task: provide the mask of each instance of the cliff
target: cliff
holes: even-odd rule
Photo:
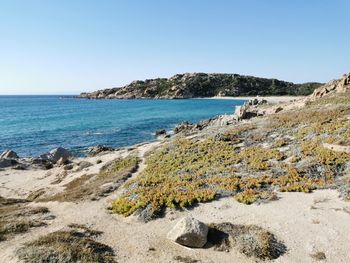
[[[322,85],[319,83],[312,83],[296,84],[289,82],[273,79],[262,78],[250,76],[246,76],[235,74],[218,74],[196,73],[187,73],[183,74],[178,74],[170,78],[164,78],[150,79],[143,81],[134,81],[123,87],[100,90],[90,93],[81,93],[78,98],[101,99],[140,99],[144,98],[151,99],[181,99],[220,96],[254,96],[258,95],[263,96],[293,95],[298,96],[311,94],[317,88]]]

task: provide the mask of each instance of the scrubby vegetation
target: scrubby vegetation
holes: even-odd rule
[[[344,95],[349,100],[344,100],[344,96],[333,97],[332,107],[325,107],[323,99],[318,102],[311,102],[304,108],[298,110],[272,115],[266,118],[253,120],[252,122],[229,127],[224,131],[214,135],[202,135],[191,139],[179,137],[148,156],[146,169],[135,179],[128,182],[125,186],[125,190],[121,197],[113,202],[112,208],[115,212],[127,216],[137,211],[147,210],[155,214],[160,213],[164,207],[177,208],[182,208],[198,202],[206,202],[222,196],[234,196],[237,201],[246,204],[277,199],[276,191],[287,192],[303,192],[308,193],[316,189],[339,185],[339,180],[345,173],[350,161],[350,153],[335,151],[324,147],[323,143],[337,142],[342,141],[346,146],[349,142],[349,134],[350,122],[347,114],[350,114],[350,96]],[[345,196],[349,196],[347,191]]]
[[[16,234],[27,232],[31,228],[38,227],[46,225],[45,221],[43,217],[50,212],[46,207],[32,207],[28,206],[28,201],[24,199],[10,199],[4,198],[0,196],[0,242],[7,239],[12,236]]]
[[[38,239],[32,242],[24,244],[24,246],[17,250],[17,254],[20,260],[26,263],[49,262],[63,263],[74,262],[84,262],[88,263],[101,262],[111,263],[116,262],[114,259],[114,253],[111,247],[93,240],[102,233],[100,232],[92,230],[87,227],[78,225],[70,225],[69,229],[58,231],[42,236]]]
[[[46,197],[39,199],[42,201],[65,201],[72,202],[82,200],[89,198],[95,200],[106,195],[115,190],[137,169],[139,161],[138,157],[130,156],[123,159],[118,159],[106,165],[99,174],[95,175],[91,174],[82,176],[73,180],[65,185],[65,189],[63,191],[52,196]]]
[[[229,251],[233,246],[239,251],[249,257],[265,260],[270,259],[270,260],[275,259],[282,255],[286,252],[286,246],[276,239],[274,235],[266,230],[257,226],[251,225],[236,225],[229,223],[223,223],[219,224],[212,224],[209,226],[208,241],[211,245],[215,246],[216,250],[223,251]]]

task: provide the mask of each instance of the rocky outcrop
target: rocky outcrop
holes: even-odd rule
[[[308,95],[312,93],[314,89],[322,85],[318,83],[312,83],[296,84],[275,79],[271,79],[248,76],[244,76],[236,74],[218,74],[196,73],[187,73],[185,74],[178,74],[170,78],[164,78],[150,79],[143,81],[135,81],[123,87],[100,90],[90,93],[81,93],[79,98],[98,99],[179,99],[220,96],[229,96],[282,95]]]
[[[192,217],[185,217],[180,220],[168,234],[167,238],[179,244],[189,247],[196,248],[200,248],[204,246],[207,242],[208,229],[207,225],[197,220]]]
[[[15,152],[11,150],[7,150],[3,152],[0,156],[0,158],[14,159],[18,159],[19,157],[16,152]]]
[[[114,148],[105,146],[103,145],[98,145],[88,148],[87,152],[88,156],[92,156],[93,157],[98,155],[104,152],[107,152],[114,151]]]
[[[236,106],[235,113],[236,118],[238,121],[246,119],[250,119],[250,118],[262,115],[264,115],[259,108],[260,104],[261,105],[267,104],[267,101],[264,99],[255,98],[246,102],[245,104],[240,106]]]
[[[339,79],[333,80],[320,87],[315,90],[314,91],[311,97],[312,99],[324,97],[326,95],[333,93],[344,93],[348,90],[350,89],[350,73],[343,75],[343,77]]]
[[[46,153],[40,156],[41,159],[43,160],[47,160],[53,163],[57,163],[59,161],[60,164],[65,164],[69,159],[72,155],[69,151],[64,148],[60,147],[57,148],[52,150],[48,153]]]
[[[156,131],[155,132],[155,136],[158,137],[162,136],[166,136],[166,130],[164,129],[160,129]]]
[[[19,163],[15,160],[14,159],[0,158],[0,168],[5,168],[14,166],[18,164]]]

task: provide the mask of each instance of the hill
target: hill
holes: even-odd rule
[[[123,87],[100,90],[90,93],[81,93],[79,98],[100,99],[140,99],[144,98],[151,99],[182,99],[221,96],[280,96],[287,95],[298,96],[309,95],[317,88],[323,84],[319,83],[310,83],[296,84],[289,82],[279,80],[249,76],[245,76],[237,74],[221,74],[215,73],[211,74],[203,73],[187,73],[183,74],[177,74],[170,78],[162,78],[134,81]]]

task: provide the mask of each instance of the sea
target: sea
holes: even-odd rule
[[[60,146],[68,149],[78,156],[84,156],[88,147],[100,144],[116,148],[128,146],[142,142],[156,140],[154,132],[159,129],[165,129],[170,131],[179,123],[183,121],[196,122],[222,114],[233,114],[235,106],[244,104],[245,100],[196,99],[176,100],[98,100],[78,99],[67,96],[0,96],[0,153],[7,149],[12,149],[21,156],[37,156],[50,150]]]

